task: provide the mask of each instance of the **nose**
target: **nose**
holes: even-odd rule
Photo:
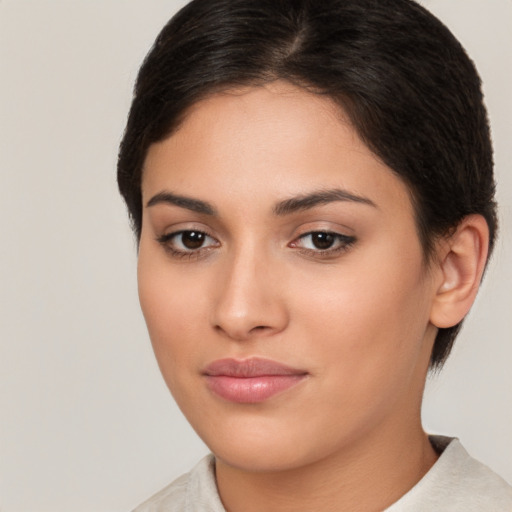
[[[270,261],[249,250],[234,256],[231,262],[225,262],[225,266],[217,276],[215,300],[212,323],[215,329],[232,340],[243,341],[273,335],[281,332],[288,326],[289,316],[284,291],[284,284],[279,271]]]

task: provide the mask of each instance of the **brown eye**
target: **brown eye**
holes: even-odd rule
[[[331,233],[318,232],[311,234],[311,241],[313,245],[316,249],[322,250],[326,250],[332,247],[336,240],[335,234]]]
[[[204,232],[196,230],[183,230],[177,232],[166,234],[158,238],[157,240],[172,256],[185,255],[196,255],[201,253],[205,250],[219,246],[219,242],[215,239]]]
[[[201,248],[205,241],[206,237],[205,233],[197,231],[186,231],[180,234],[182,245],[187,249],[193,250]]]
[[[293,242],[292,242],[291,246],[300,249],[310,255],[327,256],[333,256],[347,249],[356,242],[355,237],[334,232],[324,231],[315,231],[313,232],[306,233]]]

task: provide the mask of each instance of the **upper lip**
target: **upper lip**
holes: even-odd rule
[[[240,360],[230,358],[222,359],[214,361],[206,366],[203,372],[205,376],[225,376],[243,378],[247,378],[263,376],[292,375],[304,375],[308,373],[301,369],[293,368],[289,366],[269,359],[253,357],[248,359]]]

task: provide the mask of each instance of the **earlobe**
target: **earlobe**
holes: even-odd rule
[[[439,246],[439,280],[432,306],[430,318],[431,323],[439,328],[449,328],[459,323],[469,311],[475,299],[485,267],[487,259],[489,238],[489,231],[487,223],[481,215],[469,215],[462,220],[455,232],[445,239]]]

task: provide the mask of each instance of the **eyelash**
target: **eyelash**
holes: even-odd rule
[[[179,259],[190,259],[199,258],[214,248],[220,246],[219,242],[205,231],[189,229],[170,233],[159,236],[156,240],[169,253],[171,257]],[[355,237],[325,230],[309,231],[301,235],[288,245],[289,247],[296,248],[300,253],[311,257],[322,258],[334,257],[349,250],[356,241]],[[215,241],[216,243],[205,247],[201,246],[196,249],[180,250],[173,246],[173,240],[185,234],[195,234]],[[334,248],[319,249],[302,248],[298,245],[298,241],[303,240],[314,235],[330,236],[334,238],[334,243],[338,246]]]
[[[342,234],[326,230],[316,230],[305,233],[296,239],[298,241],[314,235],[319,235],[330,236],[334,238],[334,244],[337,244],[337,247],[324,249],[319,249],[301,248],[297,246],[297,242],[293,241],[290,245],[292,247],[297,247],[300,252],[308,256],[320,258],[327,258],[334,257],[349,250],[350,248],[356,241],[355,237]]]
[[[189,229],[190,230],[182,230],[170,233],[157,237],[157,242],[161,244],[165,250],[171,257],[179,259],[189,259],[198,258],[206,254],[205,253],[213,248],[218,247],[219,243],[205,231]],[[173,240],[184,234],[190,234],[193,233],[213,240],[217,243],[206,247],[199,247],[196,249],[183,250],[177,249],[173,246]]]

